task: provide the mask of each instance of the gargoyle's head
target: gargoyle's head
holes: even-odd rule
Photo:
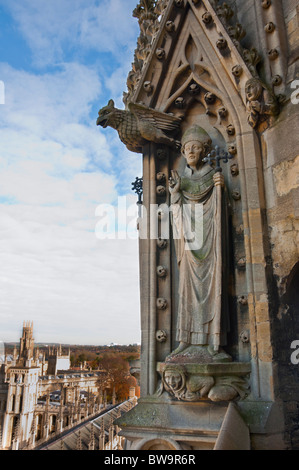
[[[108,125],[112,126],[113,118],[114,115],[117,110],[114,106],[114,102],[111,98],[106,106],[99,110],[99,116],[98,116],[96,124],[101,126],[105,129]]]

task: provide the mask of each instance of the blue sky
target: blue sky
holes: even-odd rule
[[[126,79],[132,63],[139,33],[138,21],[131,16],[137,0],[0,0],[0,81],[5,85],[5,102],[0,107],[0,341],[18,341],[23,320],[34,321],[35,341],[85,344],[130,343],[140,341],[138,260],[138,248],[136,239],[99,240],[95,234],[97,207],[101,204],[117,204],[118,198],[126,196],[129,204],[135,204],[136,199],[131,191],[131,182],[141,175],[141,155],[130,153],[119,140],[115,130],[96,127],[97,112],[112,97],[117,107],[123,108],[122,96],[126,89]]]

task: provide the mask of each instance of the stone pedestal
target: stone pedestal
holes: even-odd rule
[[[195,403],[184,403],[180,401],[172,400],[166,392],[162,397],[153,396],[140,399],[137,406],[116,421],[116,424],[122,428],[121,435],[126,437],[129,449],[136,450],[188,450],[195,449],[209,450],[213,449],[225,415],[227,410],[227,403],[215,404],[207,401],[203,401]]]
[[[251,368],[249,363],[213,363],[205,364],[187,363],[183,364],[157,363],[157,370],[160,375],[160,382],[154,395],[140,399],[136,407],[115,422],[122,429],[121,434],[126,437],[129,449],[136,450],[189,450],[209,450],[214,448],[226,415],[230,402],[235,399],[244,399],[249,392],[248,379]]]

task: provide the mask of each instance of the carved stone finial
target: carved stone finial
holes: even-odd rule
[[[139,4],[136,7],[133,11],[133,17],[134,17],[138,18],[140,25],[143,21],[148,20],[154,20],[156,19],[155,8],[155,3],[157,3],[153,0],[140,0]]]
[[[155,3],[155,8],[154,10],[158,17],[163,14],[168,5],[168,0],[156,0]]]
[[[137,47],[134,54],[134,62],[132,65],[132,69],[128,76],[127,84],[128,88],[128,92],[124,94],[124,103],[127,104],[130,100],[136,89],[141,76],[141,73],[144,67],[147,62],[152,49],[153,42],[159,30],[162,17],[168,4],[168,0],[140,0],[133,12],[133,17],[137,17],[140,29],[140,35],[137,41]],[[168,27],[171,22],[168,22],[166,26],[167,30],[172,31]]]

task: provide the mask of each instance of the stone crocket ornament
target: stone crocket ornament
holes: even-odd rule
[[[131,152],[142,153],[142,147],[148,142],[153,142],[170,146],[176,148],[180,148],[180,143],[173,138],[166,135],[166,132],[174,132],[180,129],[181,119],[172,115],[154,110],[143,105],[133,103],[129,103],[128,110],[122,110],[115,108],[113,100],[109,100],[108,105],[99,110],[97,124],[105,128],[109,126],[117,130],[120,139]]]

